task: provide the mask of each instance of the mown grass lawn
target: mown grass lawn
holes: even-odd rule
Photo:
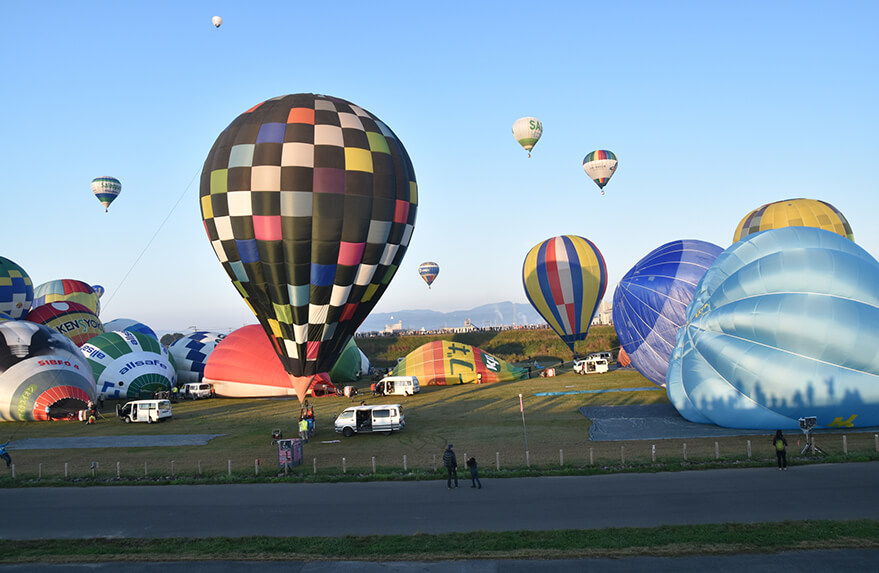
[[[600,442],[589,440],[590,421],[578,412],[580,406],[661,403],[668,401],[663,390],[535,397],[536,392],[653,387],[647,380],[632,370],[617,370],[606,374],[580,375],[571,373],[569,365],[559,376],[485,385],[429,386],[413,397],[371,397],[364,382],[356,398],[326,397],[312,399],[316,416],[316,434],[304,448],[304,464],[294,469],[289,479],[427,479],[438,475],[441,455],[447,443],[453,443],[459,457],[476,456],[486,476],[564,472],[585,473],[592,471],[651,471],[725,463],[770,463],[774,457],[768,435],[718,438]],[[17,470],[14,482],[8,473],[0,479],[0,486],[37,485],[65,475],[81,484],[90,481],[105,483],[119,475],[124,479],[211,478],[230,480],[277,476],[277,448],[271,444],[271,430],[279,427],[286,437],[295,437],[300,403],[294,399],[214,399],[174,403],[174,419],[158,424],[124,424],[114,416],[112,402],[105,404],[105,417],[93,426],[74,422],[7,423],[2,426],[15,440],[34,438],[175,434],[221,434],[203,446],[84,449],[21,450],[10,449]],[[364,398],[369,404],[395,402],[403,403],[407,428],[391,435],[366,434],[345,438],[333,431],[333,419],[339,412]],[[844,456],[841,435],[818,437],[830,460],[876,459],[874,434],[852,433],[847,436],[848,457]],[[792,463],[799,463],[796,448],[798,436],[791,435]],[[747,440],[752,440],[752,460],[747,459]],[[525,426],[519,407],[519,393],[524,404]],[[687,449],[687,463],[682,465],[684,442]],[[93,481],[91,463],[99,463]],[[373,476],[373,456],[377,475]]]

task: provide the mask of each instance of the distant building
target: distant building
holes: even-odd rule
[[[401,332],[403,329],[401,320],[396,323],[384,326],[386,327],[382,331],[383,334],[393,334]]]
[[[612,303],[607,301],[601,301],[590,325],[602,326],[609,325],[613,325],[612,316]]]

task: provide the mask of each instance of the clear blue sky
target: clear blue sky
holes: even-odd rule
[[[529,248],[552,235],[575,234],[591,239],[605,255],[609,275],[607,301],[622,275],[649,251],[670,240],[692,238],[729,246],[735,225],[747,212],[767,202],[797,197],[826,200],[847,215],[859,245],[879,256],[879,110],[879,2],[458,2],[253,2],[16,2],[3,5],[0,157],[5,208],[0,254],[24,266],[36,284],[58,278],[74,278],[105,286],[103,320],[132,317],[160,330],[235,328],[255,321],[218,263],[203,229],[198,206],[198,174],[215,137],[239,114],[262,100],[289,93],[312,92],[340,96],[376,114],[400,136],[416,168],[420,203],[414,236],[402,267],[375,311],[429,308],[446,312],[504,300],[526,302],[521,282],[521,264]],[[603,197],[581,169],[582,156],[598,147],[613,150],[621,161]],[[530,160],[513,139],[510,126],[520,116],[538,116],[545,132]],[[122,180],[124,190],[107,214],[89,191],[91,178],[110,174]],[[416,273],[419,263],[436,260],[442,269],[430,291]],[[210,24],[215,14],[225,19],[220,30]]]

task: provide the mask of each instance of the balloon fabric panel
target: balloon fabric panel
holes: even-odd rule
[[[692,301],[696,285],[722,250],[718,245],[696,240],[681,240],[667,243],[653,250],[632,267],[620,281],[613,298],[613,322],[620,342],[634,367],[654,384],[664,387],[669,358],[675,345],[678,331],[685,322],[687,305]]]
[[[522,379],[527,377],[528,373],[527,369],[510,364],[491,355],[474,346],[456,342],[437,340],[425,344],[405,356],[393,371],[393,375],[416,376],[423,385],[442,385],[466,383],[476,383],[481,379],[482,384]]]
[[[680,330],[667,375],[668,397],[686,419],[731,427],[769,429],[798,427],[799,417],[817,416],[819,427],[867,427],[879,424],[879,329],[879,263],[857,245],[837,234],[816,228],[793,226],[751,234],[724,251],[702,278],[687,311],[687,324]]]
[[[0,257],[0,312],[4,312],[14,319],[23,318],[32,307],[34,298],[34,288],[30,277],[19,265],[4,257]]]
[[[831,204],[818,200],[798,198],[774,202],[762,206],[747,214],[737,225],[733,241],[734,243],[753,233],[790,226],[802,226],[813,227],[831,231],[854,241],[853,234],[850,224],[842,213]]]
[[[205,163],[201,184],[201,206],[206,230],[221,263],[273,341],[275,349],[291,376],[306,376],[329,370],[351,336],[381,296],[398,268],[412,235],[418,205],[414,171],[405,149],[390,129],[366,111],[341,99],[311,94],[296,94],[268,100],[238,117],[218,138]]]

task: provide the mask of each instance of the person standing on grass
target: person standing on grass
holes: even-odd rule
[[[451,489],[452,478],[454,478],[456,489],[458,486],[457,465],[456,456],[453,450],[453,445],[449,444],[443,455],[443,462],[447,470],[447,485],[448,489]]]
[[[6,447],[10,443],[8,441],[0,445],[0,458],[6,461],[7,467],[10,467],[11,463],[11,458],[7,451]]]
[[[481,482],[479,478],[478,471],[478,464],[474,457],[470,457],[466,462],[466,466],[468,467],[470,474],[472,483],[471,488],[477,488],[481,489]]]
[[[782,433],[782,430],[778,429],[773,439],[773,444],[775,448],[777,458],[778,468],[780,470],[787,470],[786,451],[787,442]]]

